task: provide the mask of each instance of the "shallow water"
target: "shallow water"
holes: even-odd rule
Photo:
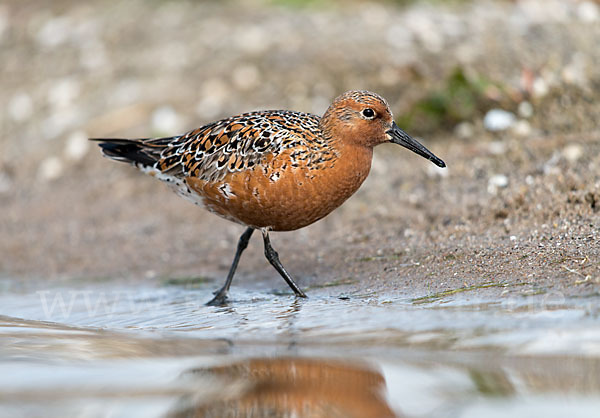
[[[370,417],[399,416],[421,417],[538,416],[597,416],[600,409],[600,297],[566,299],[558,295],[483,299],[463,292],[429,299],[413,299],[401,294],[358,294],[334,289],[314,289],[307,300],[258,291],[234,290],[230,307],[204,307],[214,285],[191,288],[149,282],[122,284],[115,282],[70,284],[60,287],[20,286],[5,280],[0,298],[0,416],[124,416],[259,416]]]

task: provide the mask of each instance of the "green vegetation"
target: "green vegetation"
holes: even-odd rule
[[[463,287],[455,289],[451,289],[422,297],[414,298],[410,301],[414,304],[421,304],[434,302],[439,300],[447,296],[464,292],[475,291],[473,290],[481,289],[497,287],[502,288],[527,285],[529,283],[521,282],[517,283],[495,282],[488,282],[477,285]]]
[[[399,260],[402,254],[403,253],[392,253],[394,254],[386,255],[382,255],[366,256],[357,258],[354,260],[360,262],[381,261],[390,261]]]
[[[486,371],[471,369],[469,374],[478,392],[484,396],[497,397],[505,397],[514,395],[515,389],[506,374],[501,371]]]
[[[471,120],[476,116],[480,116],[498,100],[490,98],[490,92],[503,93],[503,87],[480,75],[468,76],[462,68],[456,68],[445,81],[442,86],[428,94],[414,105],[411,110],[400,117],[397,122],[402,129],[419,130],[425,132],[433,131],[442,128],[450,128],[462,121]]]
[[[345,279],[341,279],[328,282],[320,284],[315,284],[308,287],[308,290],[313,289],[325,288],[330,287],[334,287],[344,285],[349,285],[354,284],[358,282],[358,280],[351,278],[347,278]]]
[[[193,277],[170,277],[161,279],[161,284],[164,286],[176,286],[193,287],[197,287],[203,284],[215,281],[211,278],[205,277],[203,276]]]

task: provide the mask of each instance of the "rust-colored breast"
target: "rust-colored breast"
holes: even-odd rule
[[[338,207],[358,189],[369,173],[372,156],[372,148],[346,145],[336,151],[337,157],[324,161],[307,159],[298,161],[293,155],[295,149],[288,149],[276,156],[267,156],[263,163],[241,172],[230,173],[222,179],[213,182],[194,177],[189,177],[185,180],[192,191],[200,195],[206,208],[227,219],[256,228],[269,228],[275,231],[288,231],[304,227],[322,218]]]

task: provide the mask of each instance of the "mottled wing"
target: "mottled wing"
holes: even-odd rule
[[[273,157],[290,148],[305,150],[308,155],[313,148],[320,147],[319,116],[304,113],[287,111],[261,111],[248,113],[215,122],[176,138],[164,148],[156,167],[165,174],[180,177],[189,176],[212,182],[222,180],[228,173],[244,171],[262,163],[271,155]]]

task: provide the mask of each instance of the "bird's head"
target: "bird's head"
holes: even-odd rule
[[[391,142],[402,146],[428,159],[440,167],[446,167],[445,163],[417,141],[400,129],[394,121],[392,113],[385,99],[374,93],[367,91],[349,91],[336,98],[326,111],[321,120],[320,127],[326,135],[334,139],[360,146],[373,147],[380,144]]]

